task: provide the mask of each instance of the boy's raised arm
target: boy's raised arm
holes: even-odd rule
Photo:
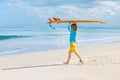
[[[68,30],[71,31],[71,25],[70,27],[71,23],[69,21],[68,26]]]

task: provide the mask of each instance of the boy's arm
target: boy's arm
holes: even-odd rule
[[[68,26],[68,30],[71,31],[71,23],[69,21]]]

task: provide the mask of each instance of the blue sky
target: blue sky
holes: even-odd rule
[[[105,21],[109,23],[108,25],[120,25],[120,1],[118,0],[0,0],[0,28],[31,28],[38,27],[42,26],[43,27],[47,26],[46,21],[47,23],[47,18],[52,17],[58,17],[62,19],[97,19]]]

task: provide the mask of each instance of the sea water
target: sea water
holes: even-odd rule
[[[29,29],[1,29],[0,32],[0,55],[14,54],[23,53],[27,53],[37,51],[49,50],[53,49],[62,48],[68,48],[69,46],[69,32],[66,27],[59,27],[55,29],[47,28]],[[77,31],[77,42],[78,46],[90,45],[106,43],[112,42],[116,42],[120,41],[120,27],[115,27],[111,26],[113,27],[79,27]]]

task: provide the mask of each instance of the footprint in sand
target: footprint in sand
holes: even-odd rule
[[[104,55],[100,56],[88,57],[86,58],[85,63],[91,65],[102,65],[115,64],[120,64],[120,58],[118,56],[120,55],[113,55],[115,56],[109,55]]]

